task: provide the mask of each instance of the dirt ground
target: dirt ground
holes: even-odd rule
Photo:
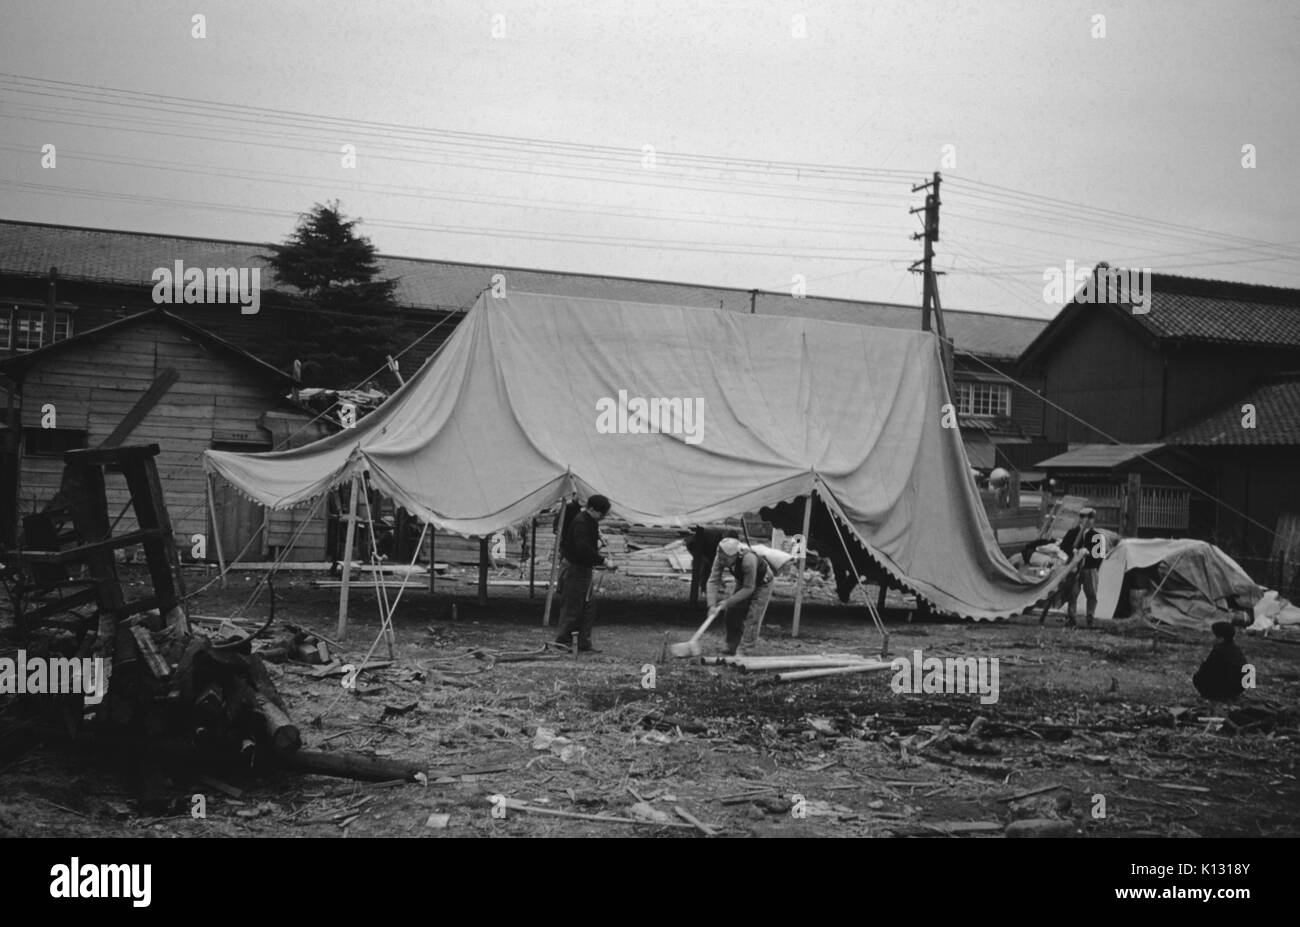
[[[907,611],[886,613],[892,655],[997,657],[1001,697],[983,705],[977,695],[894,695],[889,670],[777,685],[768,676],[664,657],[665,642],[687,639],[705,610],[688,608],[686,581],[608,576],[597,604],[596,654],[498,663],[469,651],[530,652],[551,636],[539,626],[544,599],[517,587],[493,587],[489,606],[475,604],[472,570],[439,579],[435,597],[423,589],[406,592],[397,615],[395,665],[365,672],[351,691],[296,664],[272,665],[271,672],[308,747],[427,762],[428,784],[363,783],[290,772],[225,780],[240,797],[176,777],[172,810],[145,816],[122,767],[106,756],[47,740],[5,751],[3,731],[18,716],[14,698],[0,697],[0,836],[701,836],[674,811],[678,807],[726,836],[997,836],[1017,818],[1058,819],[1086,836],[1275,836],[1300,834],[1296,699],[1300,694],[1300,646],[1242,634],[1239,643],[1258,671],[1259,688],[1228,708],[1199,700],[1188,679],[1210,646],[1209,637],[1172,640],[1135,621],[1100,622],[1097,630],[1066,630],[1057,614],[1044,627],[1027,615],[996,623],[907,623]],[[880,652],[880,641],[861,604],[842,605],[819,583],[808,590],[799,639],[791,638],[792,585],[778,589],[765,625],[761,653]],[[335,637],[338,592],[313,585],[320,575],[301,573],[277,581],[277,625],[287,620]],[[345,657],[359,663],[379,630],[373,590],[354,589]],[[245,572],[191,602],[194,615],[230,615],[258,579]],[[519,801],[534,809],[617,818],[664,817],[642,823],[609,822],[520,810]],[[17,649],[12,628],[0,624],[0,656]],[[1267,709],[1223,725],[1210,719],[1252,707]],[[705,654],[719,649],[720,630],[705,636]],[[203,795],[205,817],[194,817],[194,794]],[[246,617],[266,618],[265,597]],[[201,571],[191,571],[191,589],[203,582]],[[371,659],[390,659],[382,642]]]

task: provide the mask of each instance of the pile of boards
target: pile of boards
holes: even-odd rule
[[[893,669],[892,661],[872,659],[855,654],[837,653],[831,654],[742,656],[726,656],[704,657],[703,662],[707,665],[722,665],[736,667],[743,673],[770,673],[774,682],[788,682],[873,671]]]
[[[624,553],[615,555],[621,571],[626,575],[636,577],[663,578],[675,578],[684,574],[688,579],[692,570],[692,554],[686,549],[685,541],[679,538],[664,545],[639,549],[631,549],[632,543],[628,543],[629,549]]]

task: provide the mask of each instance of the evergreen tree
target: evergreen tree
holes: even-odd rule
[[[288,339],[270,352],[269,361],[287,370],[295,359],[302,361],[302,385],[351,389],[384,365],[385,357],[395,350],[397,315],[394,295],[397,279],[377,279],[379,271],[374,244],[354,230],[361,220],[345,218],[336,200],[315,206],[303,216],[284,244],[271,246],[273,253],[265,255],[282,289],[286,283],[297,292],[280,294],[287,301]]]

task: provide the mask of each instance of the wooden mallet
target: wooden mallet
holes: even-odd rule
[[[676,643],[669,645],[669,651],[673,657],[683,658],[699,656],[701,651],[699,640],[703,634],[723,609],[716,607],[710,610],[706,619],[694,635],[686,642]]]

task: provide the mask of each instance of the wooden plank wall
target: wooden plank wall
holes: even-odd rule
[[[265,412],[277,407],[282,386],[226,353],[217,353],[178,328],[159,322],[145,322],[94,342],[65,349],[28,372],[23,389],[22,423],[26,427],[40,427],[42,405],[55,404],[58,428],[87,429],[90,447],[103,441],[163,368],[174,367],[181,377],[127,438],[127,444],[157,443],[161,449],[157,465],[182,556],[189,558],[191,536],[208,532],[208,516],[201,453],[211,447],[214,433],[241,432],[271,440],[258,423]],[[62,470],[61,459],[24,457],[19,502],[21,515],[37,510],[58,491]],[[325,519],[318,516],[300,539],[290,560],[325,560]],[[273,516],[266,544],[285,544],[305,512],[287,512]],[[130,501],[123,480],[110,477],[108,490],[111,519]],[[134,516],[128,511],[115,531],[134,530]],[[256,542],[243,559],[260,560],[266,553]],[[215,560],[215,546],[209,538],[208,559]]]

